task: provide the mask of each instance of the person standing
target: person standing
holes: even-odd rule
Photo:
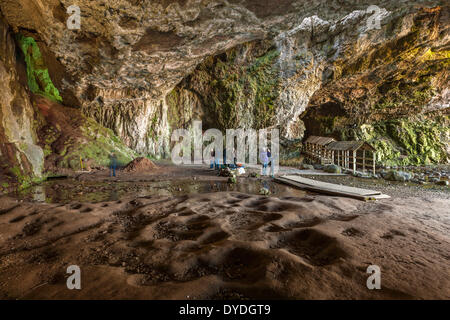
[[[211,152],[211,156],[210,169],[212,169],[216,167],[215,151],[214,148]]]
[[[270,166],[270,173],[273,178],[274,176],[274,167],[273,160],[270,148],[268,148],[267,153],[268,161],[269,161],[268,165]]]
[[[270,173],[273,179],[274,177],[274,167],[275,169],[274,159],[273,154],[272,156],[271,151],[272,150],[268,149],[268,154],[270,169]]]
[[[226,148],[223,148],[223,163],[226,167],[227,163],[226,152]]]
[[[266,148],[263,148],[260,153],[260,161],[262,165],[262,175],[266,175],[266,171],[269,159],[268,158]]]
[[[110,155],[110,174],[111,178],[112,176],[116,177],[116,176],[117,158],[115,152],[112,152]]]

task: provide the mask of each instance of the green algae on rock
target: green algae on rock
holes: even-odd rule
[[[116,135],[109,129],[103,127],[93,120],[89,118],[85,118],[86,124],[81,127],[81,131],[88,142],[80,145],[74,146],[73,150],[65,156],[61,164],[63,166],[69,167],[74,169],[79,167],[79,158],[94,160],[94,165],[101,166],[108,166],[110,162],[109,157],[112,151],[117,155],[117,164],[120,166],[125,165],[138,156],[138,154],[124,145]]]
[[[26,37],[21,34],[17,34],[16,38],[20,48],[24,55],[27,68],[28,87],[34,93],[43,95],[55,101],[63,102],[58,90],[53,84],[39,48],[35,40],[31,37]]]
[[[250,42],[234,48],[220,55],[206,59],[192,74],[185,79],[175,89],[171,91],[166,99],[173,124],[183,117],[178,110],[194,109],[185,104],[193,103],[196,108],[202,110],[202,119],[207,127],[223,129],[241,127],[258,129],[268,127],[274,124],[274,116],[277,109],[276,102],[279,95],[279,83],[277,60],[280,52],[268,42]],[[184,124],[190,119],[184,111]]]
[[[48,171],[57,171],[61,168],[69,168],[75,170],[81,169],[80,160],[88,160],[91,166],[108,166],[110,152],[115,152],[118,159],[118,164],[123,165],[129,162],[139,154],[125,146],[121,140],[114,134],[112,130],[104,127],[99,124],[93,119],[85,116],[77,109],[66,107],[43,96],[35,95],[33,101],[42,116],[38,125],[38,130],[39,142],[43,149],[47,150],[45,160],[45,169]]]
[[[437,7],[428,9],[422,9],[412,15],[393,17],[392,27],[399,32],[390,32],[391,36],[358,54],[358,47],[348,46],[347,51],[334,61],[332,79],[327,81],[313,96],[306,111],[301,117],[306,126],[308,134],[332,136],[340,140],[366,140],[378,149],[378,165],[413,165],[437,163],[445,163],[449,160],[449,135],[448,100],[446,96],[449,80],[448,67],[450,62],[448,47],[445,40],[448,33],[442,20],[445,9]]]

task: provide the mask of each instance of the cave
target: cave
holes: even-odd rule
[[[105,299],[186,300],[333,300],[450,299],[448,270],[450,197],[450,5],[444,1],[288,0],[151,1],[59,0],[0,0],[0,300]],[[381,272],[382,282],[368,283],[369,271]],[[414,282],[404,275],[414,274]]]

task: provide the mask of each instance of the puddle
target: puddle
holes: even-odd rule
[[[28,201],[52,203],[67,203],[74,202],[93,203],[111,201],[116,201],[126,197],[165,196],[175,196],[191,194],[232,191],[250,194],[258,194],[262,187],[269,189],[271,192],[271,196],[289,196],[302,197],[306,195],[305,191],[300,190],[269,181],[254,179],[248,179],[242,180],[236,184],[232,185],[222,181],[203,181],[183,180],[151,182],[103,182],[81,181],[69,179],[62,181],[48,181],[37,186],[32,187],[19,193],[10,195],[19,199]]]

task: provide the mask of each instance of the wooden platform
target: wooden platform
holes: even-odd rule
[[[373,200],[386,199],[391,197],[378,191],[358,188],[340,185],[309,179],[294,175],[286,175],[275,179],[275,181],[286,184],[298,187],[307,190],[315,192],[338,196],[342,196],[354,198],[361,200]]]
[[[305,175],[322,176],[347,176],[347,174],[345,173],[329,173],[322,170],[318,170],[314,169],[315,170],[300,170],[298,173],[298,175]]]

